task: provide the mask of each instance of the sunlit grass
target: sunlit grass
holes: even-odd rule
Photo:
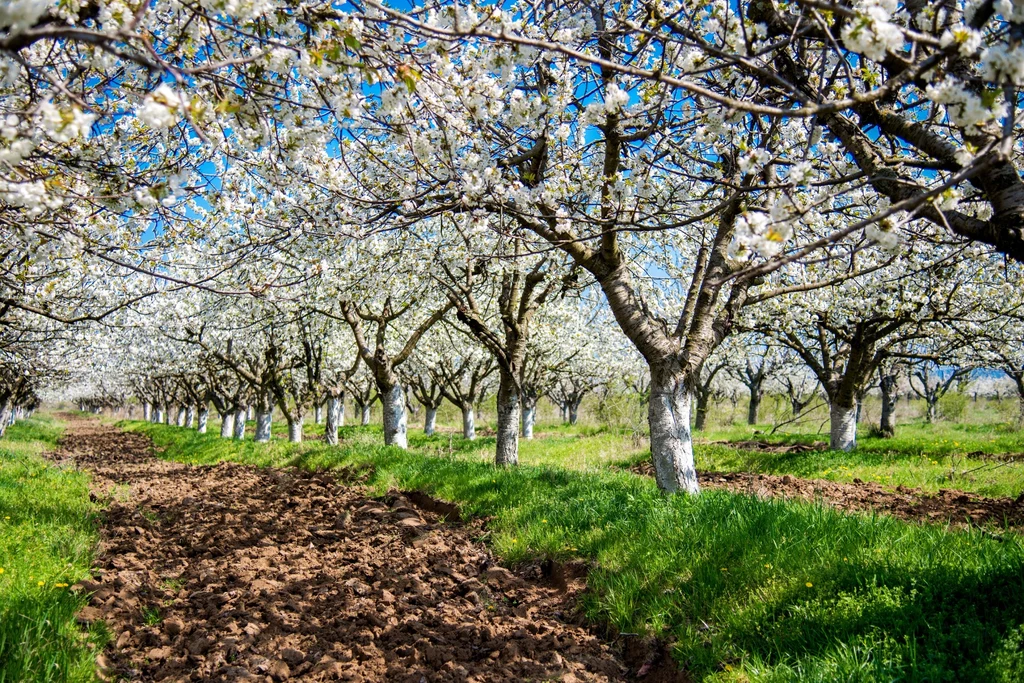
[[[0,442],[0,626],[0,681],[94,681],[94,648],[103,644],[106,635],[101,624],[96,626],[88,637],[83,635],[75,620],[75,614],[86,600],[69,592],[70,585],[87,576],[97,535],[94,518],[96,506],[90,502],[87,475],[51,466],[39,454],[54,447],[62,429],[48,418],[34,418],[14,424]]]

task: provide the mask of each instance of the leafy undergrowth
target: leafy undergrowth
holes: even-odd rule
[[[83,637],[74,616],[87,601],[69,591],[69,586],[88,575],[94,546],[96,542],[95,504],[90,502],[87,475],[49,465],[39,454],[55,447],[61,432],[60,425],[47,418],[35,418],[14,424],[0,442],[0,626],[0,681],[94,681],[94,648],[104,644],[106,636],[101,625]]]
[[[342,468],[365,473],[374,489],[418,489],[460,504],[466,513],[490,516],[490,543],[509,563],[542,556],[561,559],[582,558],[594,563],[584,607],[589,618],[622,633],[653,634],[672,642],[674,656],[699,680],[819,680],[1016,681],[1024,679],[1024,555],[1018,536],[1007,535],[1001,542],[976,531],[949,533],[938,527],[909,525],[887,517],[843,514],[814,505],[708,492],[696,498],[660,495],[648,479],[619,471],[576,471],[550,466],[525,466],[509,471],[457,456],[427,456],[422,450],[405,452],[368,443],[359,430],[347,429],[342,447],[330,448],[321,443],[241,443],[178,428],[134,422],[122,426],[150,435],[167,458],[197,464],[227,460],[270,466]]]

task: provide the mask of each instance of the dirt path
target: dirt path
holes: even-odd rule
[[[700,486],[711,489],[720,489],[763,497],[798,498],[815,501],[846,511],[876,511],[910,521],[945,523],[963,527],[969,524],[1000,528],[1024,529],[1024,494],[1017,498],[990,498],[955,490],[941,490],[935,494],[900,486],[890,489],[873,482],[842,483],[819,479],[803,479],[787,475],[775,475],[739,472],[698,472]],[[631,468],[637,473],[653,477],[653,465],[649,462],[644,462]]]
[[[112,628],[115,643],[101,660],[106,677],[145,680],[527,681],[531,680],[608,681],[627,679],[632,671],[611,648],[582,627],[570,623],[574,592],[581,584],[557,587],[541,579],[539,567],[515,574],[495,565],[485,546],[474,540],[481,532],[480,524],[448,524],[400,494],[379,502],[367,498],[361,488],[338,485],[330,474],[256,468],[227,464],[198,468],[154,458],[147,438],[92,421],[73,420],[55,460],[71,461],[94,473],[98,496],[113,496],[102,531],[99,580],[81,586],[95,593],[81,620],[103,619]],[[654,674],[641,680],[669,680]]]

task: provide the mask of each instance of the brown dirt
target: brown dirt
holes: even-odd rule
[[[816,441],[810,444],[799,443],[791,444],[785,444],[773,443],[761,440],[731,441],[710,441],[708,445],[722,445],[738,449],[763,453],[786,454],[824,451],[828,449],[828,444],[822,441]]]
[[[497,565],[486,547],[475,540],[483,531],[481,523],[451,524],[458,511],[425,497],[394,494],[383,500],[371,500],[360,486],[341,486],[331,474],[257,468],[230,464],[200,467],[157,460],[148,439],[93,421],[73,420],[57,457],[94,472],[97,495],[110,499],[103,526],[96,579],[77,586],[93,595],[79,620],[103,619],[112,630],[114,643],[99,660],[103,678],[155,681],[301,680],[385,681],[611,681],[632,678],[642,669],[642,681],[685,680],[656,650],[624,646],[621,653],[575,622],[574,597],[585,585],[578,576],[538,564],[513,572]]]
[[[941,523],[962,527],[970,525],[1020,529],[1024,528],[1024,494],[1016,498],[988,498],[957,490],[942,489],[936,494],[901,486],[891,489],[869,482],[842,483],[819,479],[804,479],[786,475],[775,475],[738,472],[698,472],[698,481],[702,487],[755,495],[762,498],[776,497],[806,499],[847,511],[875,511],[910,521]],[[630,468],[636,473],[653,477],[653,466],[649,461]]]

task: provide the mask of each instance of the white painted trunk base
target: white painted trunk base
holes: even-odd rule
[[[680,376],[670,373],[663,376],[652,369],[651,395],[649,405],[649,422],[651,438],[651,449],[656,481],[660,489],[669,493],[680,491],[695,495],[700,492],[695,468],[691,427],[692,394],[686,387]]]
[[[475,431],[475,415],[473,407],[462,407],[463,429],[463,437],[467,440],[475,440],[476,436]]]
[[[436,425],[437,407],[426,407],[424,419],[424,433],[429,436],[434,434],[436,430]]]
[[[525,439],[533,439],[534,435],[534,430],[536,418],[536,403],[523,406],[522,415],[522,437]]]
[[[289,423],[288,427],[289,435],[289,441],[292,443],[301,443],[303,436],[303,418],[299,417],[296,421]]]
[[[209,409],[205,406],[200,406],[198,413],[198,422],[197,429],[198,433],[203,434],[207,433],[209,418]]]
[[[404,391],[400,385],[396,385],[383,395],[383,416],[385,445],[396,446],[404,449],[408,447],[407,434],[407,421]]]
[[[190,405],[186,408],[185,421],[185,427],[189,428],[193,428],[195,421],[195,406]]]
[[[857,427],[856,416],[856,407],[845,407],[834,404],[830,405],[830,448],[834,450],[851,451],[856,447],[856,431]]]
[[[361,425],[366,426],[370,424],[371,412],[371,405],[362,405],[361,408]]]
[[[260,443],[265,443],[270,442],[272,422],[272,411],[257,411],[256,416],[256,424],[254,440]]]
[[[325,442],[330,445],[338,445],[338,437],[339,419],[343,413],[343,402],[337,398],[330,398],[327,403],[325,426]]]
[[[233,412],[229,412],[221,415],[221,419],[220,434],[221,438],[232,438],[234,431],[234,419],[235,415]]]
[[[501,376],[497,400],[497,438],[495,462],[497,466],[518,466],[518,443],[521,415],[521,405],[520,396],[511,378]]]
[[[236,411],[234,418],[234,438],[241,440],[245,438],[247,410],[244,409]]]

